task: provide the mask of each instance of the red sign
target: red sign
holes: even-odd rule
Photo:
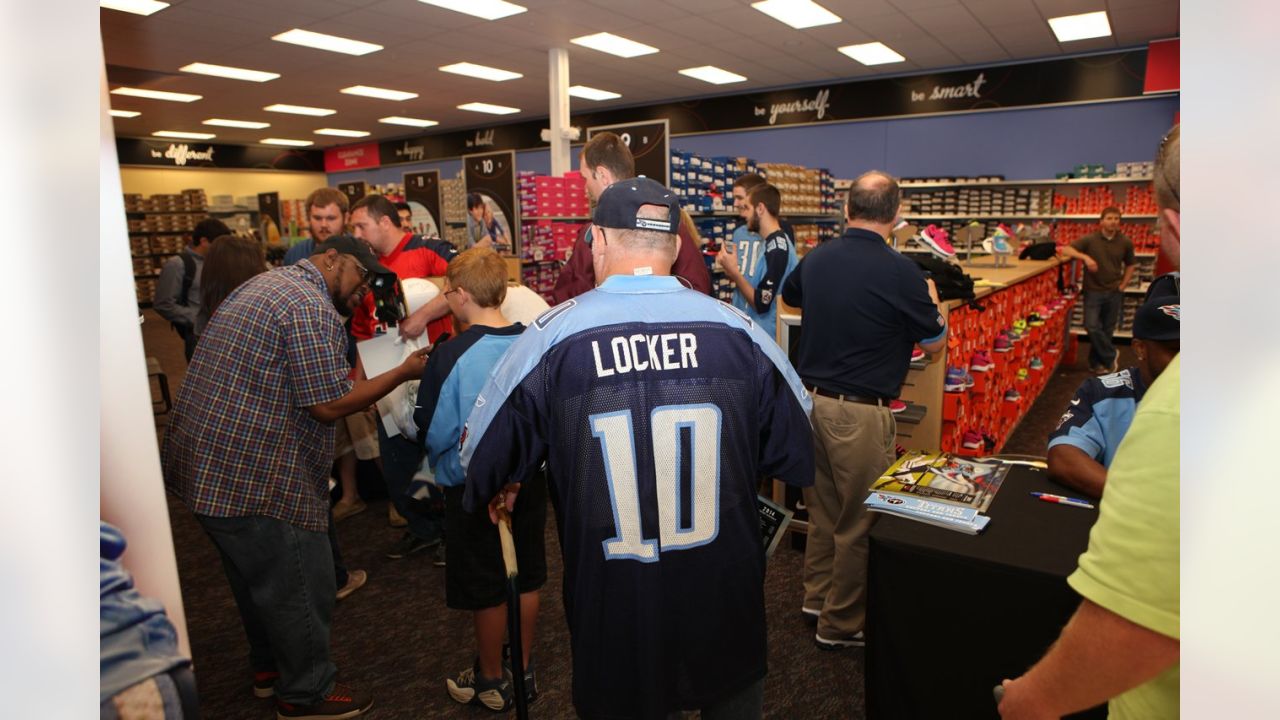
[[[1149,42],[1143,94],[1180,91],[1180,39],[1176,39]]]
[[[331,173],[362,169],[376,168],[380,166],[378,143],[365,143],[367,144],[326,149],[324,155],[326,172]]]

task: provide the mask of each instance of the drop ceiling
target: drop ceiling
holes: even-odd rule
[[[199,102],[177,103],[111,95],[112,108],[140,112],[139,117],[114,119],[117,137],[145,137],[159,130],[217,133],[216,143],[255,144],[268,137],[306,139],[323,148],[360,141],[313,134],[320,127],[368,131],[372,140],[520,121],[548,115],[548,49],[568,48],[571,83],[621,93],[621,98],[600,103],[571,97],[571,112],[583,112],[710,95],[1128,48],[1179,35],[1179,0],[817,0],[844,20],[839,23],[798,31],[752,8],[747,0],[515,0],[529,11],[492,22],[410,0],[171,0],[171,6],[148,17],[99,9],[109,87],[130,86],[203,95]],[[377,43],[385,49],[357,57],[271,41],[271,36],[295,28]],[[1109,13],[1112,36],[1059,44],[1048,26],[1047,18],[1099,10]],[[624,59],[568,43],[570,38],[606,31],[659,48],[656,54]],[[279,79],[257,83],[182,73],[178,69],[195,61],[280,73]],[[880,41],[906,57],[906,62],[866,67],[836,51],[839,46]],[[522,73],[521,79],[495,82],[442,73],[438,66],[467,61]],[[748,81],[718,87],[678,74],[678,69],[709,64],[746,76]],[[365,85],[419,93],[416,99],[399,102],[342,94],[340,88]],[[274,102],[336,109],[335,115],[318,118],[264,112]],[[520,114],[495,117],[455,109],[468,101],[520,107]],[[208,117],[270,122],[268,129],[250,130],[201,125]],[[377,122],[392,115],[431,119],[441,124],[425,131]]]

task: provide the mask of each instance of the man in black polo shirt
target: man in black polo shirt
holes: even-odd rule
[[[1133,241],[1119,230],[1121,223],[1121,210],[1113,206],[1103,210],[1098,231],[1079,238],[1061,249],[1062,257],[1079,260],[1085,265],[1084,282],[1085,327],[1090,338],[1089,369],[1102,376],[1118,370],[1118,354],[1112,337],[1122,312],[1124,292],[1137,268]]]
[[[895,459],[895,423],[887,403],[897,396],[907,373],[913,346],[918,343],[928,353],[945,347],[947,328],[932,280],[927,280],[917,266],[884,242],[894,225],[901,195],[895,178],[874,170],[859,177],[852,185],[846,206],[847,228],[843,236],[813,248],[785,281],[781,295],[787,303],[803,309],[803,331],[799,340],[796,368],[812,395],[816,474],[814,486],[803,490],[811,518],[805,560],[803,614],[817,618],[817,646],[827,649],[864,645],[866,565],[871,517],[863,504],[871,484]]]

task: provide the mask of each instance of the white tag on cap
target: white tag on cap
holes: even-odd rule
[[[657,230],[667,232],[671,232],[672,224],[668,221],[644,218],[636,218],[635,227],[638,229]]]
[[[652,268],[647,266],[643,267],[638,267],[633,270],[633,275],[640,276],[648,276],[653,274]]]

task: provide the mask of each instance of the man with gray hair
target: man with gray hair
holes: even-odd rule
[[[928,353],[944,348],[948,329],[932,280],[926,280],[918,266],[885,243],[896,221],[901,195],[895,178],[875,170],[855,179],[846,204],[847,229],[842,236],[812,249],[783,283],[782,299],[803,310],[803,329],[797,350],[796,369],[813,397],[812,423],[817,473],[813,487],[803,490],[811,518],[804,567],[805,596],[801,610],[806,618],[817,622],[816,642],[819,648],[831,650],[864,645],[868,536],[873,518],[862,505],[874,480],[895,461],[895,422],[888,405],[899,393],[907,373],[913,348],[917,343]]]
[[[1180,696],[1180,358],[1177,354],[1146,392],[1108,472],[1098,519],[1091,530],[1088,548],[1067,581],[1084,599],[1045,656],[1021,677],[1002,682],[1001,717],[1012,720],[1059,718],[1108,701],[1108,716],[1115,720],[1178,717]],[[1176,268],[1180,253],[1180,130],[1176,125],[1162,142],[1157,154],[1154,183],[1159,214],[1162,250]],[[1161,308],[1180,317],[1180,303]]]
[[[763,587],[765,563],[756,499],[759,480],[771,476],[802,487],[813,482],[812,445],[807,417],[809,399],[779,346],[740,311],[692,290],[672,276],[680,211],[675,193],[651,179],[619,180],[602,190],[592,220],[591,269],[601,285],[547,310],[508,350],[477,399],[462,436],[460,461],[467,473],[463,504],[469,511],[526,501],[518,488],[546,459],[564,559],[564,598],[572,642],[574,706],[581,717],[665,717],[679,710],[702,709],[704,718],[760,718],[768,652]]]

